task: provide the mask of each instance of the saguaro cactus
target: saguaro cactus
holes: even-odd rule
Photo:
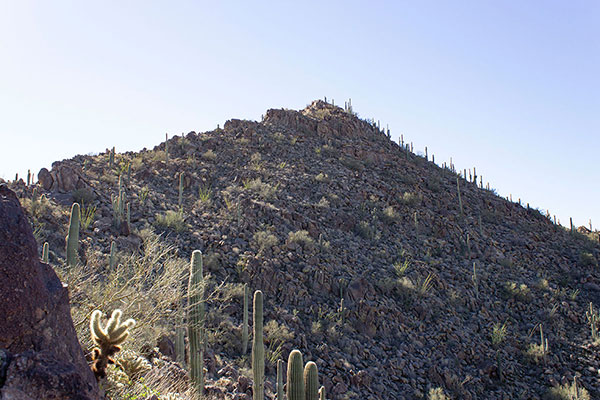
[[[165,162],[168,163],[169,159],[169,152],[168,139],[168,135],[169,134],[165,133]]]
[[[111,244],[110,248],[109,263],[109,267],[111,271],[115,266],[116,262],[116,246],[114,241],[112,241]]]
[[[109,157],[109,168],[111,168],[112,169],[114,165],[115,147],[114,147],[110,150]]]
[[[42,262],[47,263],[48,263],[49,259],[49,247],[48,242],[45,242],[43,246],[42,253]]]
[[[460,212],[461,216],[462,216],[464,212],[463,213],[463,208],[461,196],[460,191],[459,179],[457,176],[456,181],[457,187],[458,197]]]
[[[179,192],[178,201],[179,209],[182,210],[183,200],[184,179],[184,172],[181,172],[179,176],[179,186],[178,188]]]
[[[264,360],[263,320],[263,293],[258,289],[254,294],[253,311],[253,333],[252,356],[253,388],[253,400],[264,400],[264,371],[265,367]]]
[[[198,249],[192,252],[188,290],[188,335],[190,347],[189,355],[190,375],[191,379],[199,394],[202,394],[204,387],[204,377],[203,373],[204,363],[203,357],[204,331],[205,307],[203,297],[203,274],[202,253]]]
[[[303,361],[301,352],[298,350],[294,350],[289,354],[287,369],[287,400],[305,400],[305,390],[303,376]]]
[[[77,264],[77,257],[79,242],[79,235],[80,213],[80,208],[78,203],[73,203],[71,210],[70,220],[68,232],[66,239],[66,257],[67,265],[72,266]]]
[[[278,360],[277,363],[277,388],[276,386],[277,394],[277,400],[284,400],[283,381],[283,360]]]
[[[308,400],[318,400],[318,391],[319,387],[317,366],[314,362],[310,361],[306,365],[304,369],[304,373],[305,399]]]
[[[593,304],[594,303],[590,302],[589,307],[589,311],[586,312],[586,316],[590,325],[592,338],[595,342],[596,341],[600,338],[599,337],[597,326],[599,318],[599,315],[597,311],[595,312],[593,308]]]
[[[248,288],[247,284],[244,284],[243,313],[242,337],[241,347],[241,351],[242,355],[245,355],[247,351],[248,341]]]
[[[319,390],[319,400],[326,400],[325,393],[325,387],[323,386],[321,386]]]

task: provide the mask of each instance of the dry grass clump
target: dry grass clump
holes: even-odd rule
[[[186,228],[185,219],[183,213],[179,211],[167,210],[165,214],[161,214],[157,215],[156,220],[156,226],[164,229],[168,229],[172,230],[176,232],[183,232]]]
[[[105,387],[107,398],[114,399],[146,399],[156,395],[159,400],[194,400],[198,398],[197,395],[189,381],[186,371],[176,364],[172,362],[162,359],[153,359],[151,363],[143,360],[144,366],[142,371],[138,371],[137,375],[132,378],[125,372],[121,368],[118,364],[110,367],[110,371],[107,376]]]
[[[180,305],[184,297],[183,285],[188,274],[188,262],[177,257],[173,246],[165,244],[158,235],[146,230],[141,232],[143,243],[141,253],[121,257],[121,264],[111,270],[97,265],[79,265],[67,268],[61,267],[57,268],[62,280],[69,285],[71,298],[71,312],[80,342],[84,348],[93,348],[87,327],[91,313],[96,309],[109,310],[120,308],[124,314],[137,320],[137,327],[131,332],[133,340],[129,341],[129,348],[138,349],[145,344],[153,345],[162,333],[174,331],[176,324],[180,319],[176,316],[182,312]]]

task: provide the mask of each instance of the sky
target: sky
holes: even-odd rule
[[[268,108],[302,109],[314,99],[326,97],[340,104],[351,97],[354,110],[363,118],[373,118],[390,127],[394,141],[401,135],[421,153],[426,145],[438,164],[452,159],[457,169],[474,168],[502,197],[510,196],[556,215],[564,226],[571,216],[576,225],[600,224],[600,2],[571,0],[433,1],[104,1],[100,2],[0,0],[0,178],[11,179],[78,154],[98,153],[114,146],[119,152],[153,147],[171,135],[211,130],[232,118],[259,120]]]

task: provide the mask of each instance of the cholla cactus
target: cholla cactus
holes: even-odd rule
[[[122,323],[121,322],[122,311],[115,308],[104,329],[101,324],[102,311],[96,310],[92,313],[90,323],[91,340],[99,347],[94,348],[92,354],[93,363],[92,369],[98,381],[106,376],[106,368],[109,363],[114,363],[112,356],[121,350],[120,344],[124,342],[129,335],[129,331],[135,324],[135,320],[129,319]]]
[[[119,355],[115,360],[115,364],[125,373],[130,381],[136,379],[143,373],[151,368],[150,364],[143,358],[131,351],[126,350]]]

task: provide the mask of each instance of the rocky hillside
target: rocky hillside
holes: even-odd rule
[[[196,248],[204,252],[205,266],[214,282],[247,283],[251,290],[261,289],[265,297],[265,323],[272,320],[270,334],[267,328],[267,398],[272,398],[276,357],[286,360],[291,349],[300,349],[306,360],[315,360],[329,399],[428,399],[436,388],[450,399],[538,399],[548,394],[550,389],[571,384],[574,378],[594,398],[600,398],[599,362],[586,311],[600,307],[599,234],[582,229],[571,232],[555,224],[539,211],[508,201],[462,177],[393,142],[374,125],[324,101],[315,101],[302,111],[269,109],[261,122],[229,120],[222,129],[173,137],[149,151],[81,156],[55,163],[51,171],[41,170],[36,188],[17,181],[10,184],[28,206],[38,243],[49,242],[51,265],[62,265],[69,208],[73,201],[83,202],[84,209],[96,209],[82,232],[80,259],[97,275],[110,274],[104,265],[113,240],[122,255],[139,252],[148,231],[157,233],[186,260]],[[241,357],[239,346],[243,306],[236,294],[210,323],[214,335],[207,354],[208,386],[222,388],[220,396],[246,399],[251,392],[247,378],[248,356]],[[119,175],[130,217],[115,223],[117,208],[111,201],[119,196]],[[44,211],[32,207],[30,198],[44,194],[47,199]],[[174,341],[175,329],[166,331],[163,341]],[[545,345],[540,346],[541,326]]]

